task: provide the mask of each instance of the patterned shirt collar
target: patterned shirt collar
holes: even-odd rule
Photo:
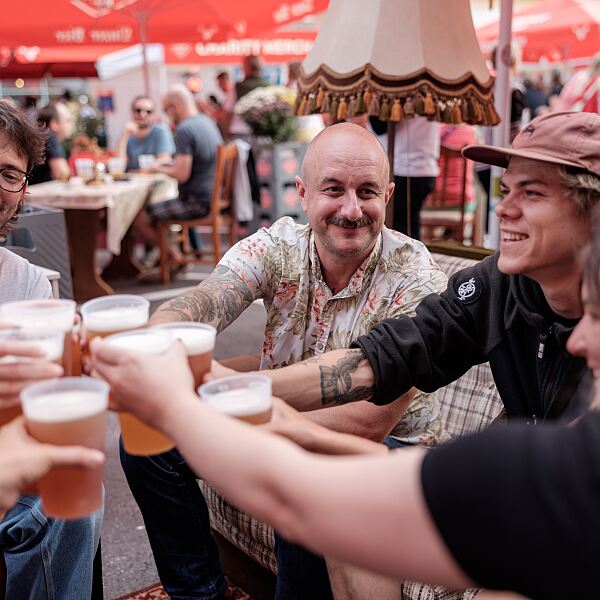
[[[346,288],[337,293],[336,297],[341,298],[354,296],[360,294],[374,272],[381,256],[382,248],[382,234],[380,233],[377,238],[376,243],[371,252],[352,276]],[[309,245],[310,268],[313,277],[324,285],[327,285],[324,279],[321,268],[320,260],[318,255],[314,238],[314,232],[311,228],[310,232]]]

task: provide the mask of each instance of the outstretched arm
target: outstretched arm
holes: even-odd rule
[[[213,326],[220,332],[237,319],[242,312],[255,300],[255,294],[243,280],[229,268],[222,265],[218,265],[208,278],[199,284],[194,290],[168,301],[159,307],[150,320],[150,325],[176,321],[195,321],[209,324]]]

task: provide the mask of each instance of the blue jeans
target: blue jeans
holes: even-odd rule
[[[32,496],[21,496],[15,505],[0,523],[0,550],[4,552],[7,570],[6,598],[13,600],[55,600],[90,599],[92,588],[92,566],[99,540],[104,509],[86,518],[74,520],[57,520],[46,517],[41,510],[39,498]]]
[[[130,488],[141,511],[161,582],[165,590],[173,600],[185,600],[198,599],[215,600],[221,597],[226,588],[226,582],[220,565],[217,546],[211,534],[208,511],[204,498],[198,486],[196,477],[176,450],[156,456],[140,457],[128,455],[120,442],[121,463]]]

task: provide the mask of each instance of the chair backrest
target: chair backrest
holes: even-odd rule
[[[462,154],[460,150],[451,149],[442,145],[440,148],[440,173],[438,177],[438,181],[430,199],[430,206],[434,208],[439,208],[460,207],[463,211],[466,203],[467,179],[467,160]],[[448,183],[451,177],[458,174],[460,183],[458,197],[459,203],[456,202],[457,196],[448,189]]]
[[[218,222],[222,214],[226,211],[233,217],[233,183],[238,155],[237,146],[233,142],[228,144],[220,145],[217,150],[215,173],[211,203],[211,215],[214,223]]]

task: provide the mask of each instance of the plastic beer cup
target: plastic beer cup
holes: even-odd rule
[[[109,386],[101,380],[85,377],[70,377],[45,381],[27,387],[21,393],[23,411],[30,434],[40,442],[58,445],[76,445],[105,450],[107,406]],[[103,499],[102,483],[104,468],[100,466],[92,469],[70,467],[53,469],[39,480],[38,486],[44,513],[51,517],[63,519],[81,518],[100,509]]]
[[[172,449],[174,445],[173,441],[161,432],[147,425],[131,414],[126,412],[118,412],[123,443],[126,453],[137,456],[144,456],[160,454]],[[109,336],[106,341],[120,348],[133,352],[159,355],[167,351],[173,341],[173,337],[169,331],[154,328],[130,331]]]
[[[271,379],[261,375],[247,375],[241,374],[213,381],[200,386],[198,392],[201,398],[218,411],[251,424],[256,425],[269,422],[271,418],[272,408]]]
[[[20,344],[35,345],[44,351],[46,360],[60,364],[63,356],[64,338],[64,334],[60,331],[45,331],[9,329],[0,331],[0,341],[4,342],[9,340]],[[5,424],[17,416],[21,414],[21,403],[15,405],[6,407],[0,407],[0,426]],[[33,359],[29,357],[13,355],[6,355],[0,358],[0,364],[13,364],[32,361]]]
[[[193,373],[195,385],[197,387],[202,384],[204,377],[210,370],[212,358],[217,332],[215,328],[209,325],[192,322],[174,322],[156,326],[157,329],[166,329],[170,331],[174,338],[179,339],[185,347],[189,365]]]
[[[33,330],[37,331],[50,330],[63,332],[64,340],[62,363],[65,376],[80,374],[80,364],[75,364],[74,356],[79,356],[78,352],[74,352],[74,343],[72,337],[76,305],[75,301],[63,299],[49,299],[47,300],[29,300],[3,304],[0,310],[3,318],[8,322],[24,330]]]

